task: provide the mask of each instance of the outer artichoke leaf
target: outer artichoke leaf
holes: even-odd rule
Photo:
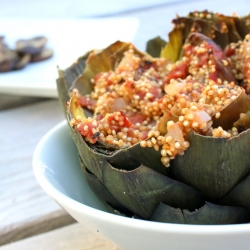
[[[228,34],[229,43],[235,43],[242,39],[236,28],[235,23],[233,17],[220,14],[215,14],[214,17],[214,22],[217,28],[222,34],[224,33]],[[224,28],[225,24],[227,26]]]
[[[249,222],[249,212],[246,208],[231,206],[222,206],[207,202],[203,206],[195,211],[191,212],[186,209],[182,210],[178,208],[174,208],[162,203],[157,207],[155,211],[150,220],[155,221],[168,223],[187,224],[211,225],[230,224],[234,224],[245,223]]]
[[[250,130],[246,130],[238,135],[229,139],[223,138],[217,138],[206,136],[202,136],[191,132],[188,137],[188,141],[190,142],[190,147],[186,150],[184,155],[180,156],[178,155],[175,159],[171,161],[170,170],[170,176],[177,180],[185,183],[199,190],[207,197],[209,201],[212,201],[220,199],[242,180],[248,176],[250,172],[250,156],[249,152]]]
[[[232,125],[238,129],[238,131],[243,131],[250,128],[250,111],[249,111],[246,113],[241,115],[238,121],[237,121]]]
[[[149,219],[160,202],[164,202],[164,203],[174,207],[186,208],[192,211],[204,204],[204,199],[201,193],[185,184],[179,182],[169,178],[169,177],[162,175],[151,169],[142,165],[135,169],[130,171],[121,170],[113,167],[109,164],[103,166],[103,177],[102,181],[104,185],[115,198],[123,205],[131,211],[144,219]]]
[[[243,17],[239,17],[235,16],[233,17],[235,24],[236,28],[242,39],[244,39],[245,36],[249,33],[250,33],[250,28],[249,24],[250,20],[250,14],[248,15]]]
[[[249,211],[246,209],[241,207],[231,206],[222,206],[207,202],[206,203],[203,207],[202,207],[196,211],[192,212],[186,211],[188,210],[183,210],[183,214],[186,222],[188,224],[213,225],[228,224],[236,224],[245,223],[249,222]]]
[[[150,219],[152,221],[168,223],[182,224],[186,224],[185,218],[184,218],[182,210],[179,208],[174,208],[165,204],[161,203],[160,203],[154,212]]]
[[[161,52],[164,47],[166,46],[167,42],[160,37],[158,37],[160,36],[156,37],[148,41],[146,45],[146,52],[152,56],[155,57],[160,57]]]
[[[86,63],[85,64],[88,54],[86,54],[78,59],[77,61],[68,68],[65,70],[61,70],[59,67],[58,70],[59,77],[57,80],[57,89],[60,103],[63,111],[66,117],[67,110],[66,112],[66,107],[65,103],[69,100],[69,90],[71,89],[72,85],[72,84],[75,80],[83,71],[85,67]]]
[[[250,209],[250,176],[249,176],[246,178],[237,185],[227,194],[219,201],[219,204],[224,205],[233,205],[243,207]]]
[[[234,122],[235,122],[240,118],[240,114],[248,112],[250,109],[250,97],[242,90],[241,94],[235,99],[226,106],[224,107],[222,111],[220,111],[220,116],[217,120],[214,116],[213,119],[213,127],[216,127],[221,126],[224,130],[231,129],[233,126]]]
[[[117,213],[113,211],[116,210],[123,214],[124,214],[131,217],[133,214],[127,209],[118,202],[110,193],[100,181],[94,175],[90,173],[84,165],[81,159],[80,158],[80,163],[85,177],[89,185],[92,190],[100,200],[110,206],[110,212],[117,214]]]
[[[189,13],[189,18],[191,18],[195,20],[200,19],[210,24],[212,28],[209,37],[212,37],[214,41],[218,44],[223,48],[229,43],[234,42],[236,42],[242,39],[241,35],[239,33],[235,24],[235,22],[234,17],[230,16],[226,16],[221,14],[210,12],[209,13],[206,9],[205,11],[197,12],[197,11]],[[205,34],[201,29],[200,33]]]
[[[184,44],[186,38],[187,38],[191,31],[191,28],[193,24],[194,20],[191,18],[185,17],[181,17],[177,16],[177,18],[172,20],[172,22],[175,26],[177,28],[181,29],[182,33],[182,44]]]
[[[169,34],[169,41],[165,47],[163,48],[161,52],[160,57],[166,58],[171,61],[174,62],[175,62],[179,59],[182,48],[183,42],[183,36],[182,29],[180,28],[174,28]]]

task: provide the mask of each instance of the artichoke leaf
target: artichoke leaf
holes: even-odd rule
[[[250,28],[249,24],[250,20],[250,14],[249,14],[246,16],[241,17],[233,16],[233,17],[235,24],[236,28],[242,39],[244,39],[245,36],[249,33],[250,33]]]
[[[236,28],[235,23],[233,17],[220,14],[215,14],[214,16],[213,14],[214,20],[213,18],[216,29],[222,34],[224,34],[226,33],[228,37],[228,42],[226,45],[229,43],[235,43],[242,39]],[[221,40],[220,39],[219,44],[223,42],[223,40]],[[222,48],[225,48],[225,46],[222,46]],[[215,35],[216,37],[216,34]]]
[[[56,81],[57,83],[57,88],[59,100],[63,111],[66,118],[67,111],[65,103],[70,99],[69,92],[72,87],[72,84],[75,80],[83,71],[86,65],[86,61],[89,54],[85,54],[85,55],[81,57],[73,64],[65,70],[61,70],[58,66],[58,72],[59,76]]]
[[[250,209],[250,176],[247,176],[245,179],[238,184],[227,194],[219,201],[219,204],[224,205],[232,205],[244,207]]]
[[[99,199],[104,203],[105,203],[110,206],[110,212],[117,214],[118,213],[114,211],[119,211],[119,213],[124,214],[131,217],[133,214],[127,209],[118,202],[110,193],[105,187],[94,175],[90,173],[86,167],[84,165],[81,159],[78,160],[80,160],[80,164],[82,168],[84,175],[90,187]]]
[[[185,218],[184,218],[182,210],[179,208],[175,208],[167,205],[163,203],[160,203],[154,212],[150,219],[150,221],[162,222],[166,223],[185,224],[186,224]]]
[[[244,90],[242,89],[240,94],[237,97],[237,98],[232,101],[227,105],[220,111],[220,117],[218,118],[213,117],[213,127],[216,127],[221,126],[223,129],[228,130],[226,129],[231,129],[236,121],[240,118],[240,114],[248,112],[250,109],[250,97],[246,94]]]
[[[167,42],[160,37],[158,36],[154,38],[149,40],[146,45],[146,52],[149,54],[154,57],[160,57],[161,52],[164,47],[166,46]]]
[[[213,225],[228,224],[236,224],[245,223],[249,222],[249,210],[241,207],[231,206],[222,206],[207,202],[206,203],[203,207],[202,207],[196,211],[192,212],[186,211],[188,210],[183,210],[183,214],[187,224]]]
[[[239,132],[240,131],[243,131],[250,128],[250,111],[249,111],[244,114],[240,115],[240,116],[239,120],[234,123],[233,126],[237,128]]]
[[[186,150],[184,155],[180,156],[178,155],[175,159],[171,161],[170,170],[170,176],[177,180],[187,184],[199,190],[207,197],[209,201],[215,201],[220,199],[229,192],[232,188],[249,175],[250,171],[250,156],[249,152],[250,130],[246,130],[238,135],[229,139],[225,138],[217,138],[195,134],[194,132],[190,132],[188,139],[190,143],[190,147]]]
[[[166,45],[162,50],[160,56],[161,57],[166,58],[172,62],[176,62],[179,59],[182,48],[183,42],[183,36],[182,29],[180,28],[174,28],[169,34],[169,41]]]
[[[206,202],[203,206],[195,211],[191,212],[185,209],[183,211],[179,208],[174,208],[162,203],[157,207],[154,213],[150,219],[151,221],[155,221],[169,223],[187,224],[206,225],[213,225],[232,224],[236,224],[245,223],[249,222],[249,211],[245,208],[233,206],[222,206],[208,202]]]
[[[73,118],[77,119],[81,121],[84,121],[86,119],[86,115],[85,115],[84,111],[80,105],[78,100],[76,96],[74,95],[70,100],[69,106],[69,110],[68,114],[70,115],[70,119]]]
[[[144,219],[149,219],[160,202],[163,202],[175,207],[177,206],[183,209],[185,208],[192,211],[204,204],[204,199],[201,193],[185,184],[174,180],[166,176],[162,175],[151,169],[142,165],[135,169],[130,171],[123,170],[115,168],[109,164],[103,165],[103,171],[102,182],[112,195],[123,205],[137,215]]]
[[[221,14],[215,13],[206,11],[197,12],[197,11],[189,13],[188,17],[194,20],[202,20],[210,24],[212,28],[209,37],[213,38],[213,40],[223,48],[229,43],[236,42],[242,39],[242,36],[240,35],[236,25],[235,19],[236,18],[232,16],[228,16]],[[205,34],[202,29],[198,32]]]

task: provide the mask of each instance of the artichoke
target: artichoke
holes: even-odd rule
[[[77,147],[83,172],[90,186],[101,200],[109,205],[114,213],[140,219],[162,222],[188,224],[227,224],[248,223],[250,219],[250,156],[249,152],[250,134],[250,107],[248,66],[248,18],[229,17],[205,11],[190,13],[188,17],[179,17],[173,21],[176,25],[170,33],[168,43],[159,38],[153,39],[148,43],[147,52],[138,51],[132,44],[119,41],[102,50],[93,50],[78,59],[75,63],[65,70],[58,69],[59,75],[57,82],[59,99],[71,130],[72,137]]]

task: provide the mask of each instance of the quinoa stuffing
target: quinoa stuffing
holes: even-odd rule
[[[238,128],[233,126],[228,129],[220,126],[214,127],[215,121],[219,119],[222,111],[242,94],[248,95],[250,91],[249,41],[250,35],[245,36],[245,40],[230,44],[223,50],[211,40],[203,35],[194,32],[190,37],[189,42],[183,46],[182,57],[174,63],[165,58],[154,58],[145,53],[141,55],[135,52],[135,48],[131,43],[128,50],[124,52],[123,56],[114,69],[107,72],[98,73],[91,81],[94,90],[89,94],[84,96],[76,89],[72,89],[72,97],[83,107],[93,111],[93,117],[83,118],[72,118],[71,123],[89,143],[104,143],[113,147],[122,148],[139,143],[141,147],[152,147],[156,150],[161,152],[161,161],[167,168],[170,164],[170,160],[174,159],[177,154],[182,155],[189,146],[188,135],[191,131],[206,136],[228,138],[239,135]]]

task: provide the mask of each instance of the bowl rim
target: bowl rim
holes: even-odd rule
[[[70,208],[78,213],[83,214],[86,216],[102,221],[103,223],[112,224],[115,226],[124,226],[130,228],[141,230],[158,232],[165,233],[172,233],[176,235],[194,235],[192,234],[201,235],[224,235],[250,233],[250,223],[239,224],[219,225],[193,225],[179,224],[156,222],[130,218],[117,215],[99,210],[81,203],[67,196],[54,187],[46,178],[43,174],[41,167],[41,163],[39,155],[47,141],[51,137],[53,137],[54,133],[59,130],[68,125],[66,119],[55,126],[46,133],[39,142],[36,147],[34,152],[32,161],[33,169],[34,174],[38,182],[44,191],[55,200],[60,202],[62,205]]]

